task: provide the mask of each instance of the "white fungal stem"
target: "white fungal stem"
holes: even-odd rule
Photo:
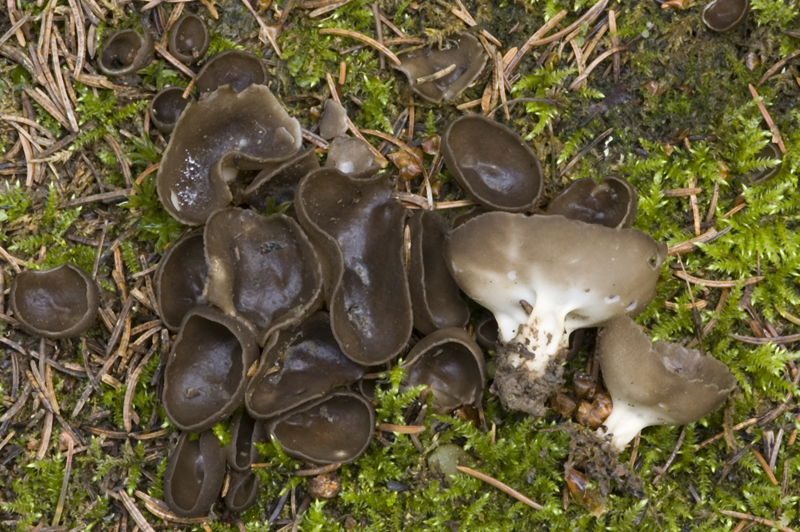
[[[645,427],[654,425],[661,424],[658,416],[646,409],[632,405],[626,402],[618,402],[614,401],[612,412],[597,432],[600,436],[607,434],[611,434],[611,445],[620,453],[632,439]]]
[[[531,354],[533,358],[525,358],[519,355],[512,355],[509,362],[516,367],[524,366],[527,370],[535,376],[540,376],[544,374],[551,360],[555,358],[560,351],[568,346],[569,337],[565,330],[565,316],[559,309],[550,307],[540,300],[533,309],[514,340],[524,346],[527,351]]]

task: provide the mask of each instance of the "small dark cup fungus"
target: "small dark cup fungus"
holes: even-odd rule
[[[444,257],[447,235],[447,228],[444,220],[433,211],[419,210],[411,218],[409,222],[411,241],[411,249],[409,282],[415,328],[423,334],[429,334],[438,329],[450,327],[465,327],[470,317],[468,306],[460,296],[459,289],[448,270]]]
[[[300,181],[307,175],[320,167],[314,146],[309,146],[275,167],[269,167],[264,169],[255,177],[250,185],[245,189],[244,194],[247,203],[258,211],[262,212],[267,211],[268,199],[273,198],[276,206],[294,200],[295,191]]]
[[[778,145],[770,141],[756,156],[762,159],[770,159],[777,162],[777,164],[769,168],[751,171],[748,175],[748,180],[753,184],[762,184],[768,181],[777,175],[781,171],[783,155]]]
[[[21,327],[30,334],[55,339],[72,338],[80,335],[90,328],[95,321],[99,307],[99,293],[97,284],[93,278],[82,269],[70,263],[67,263],[47,271],[26,271],[17,275],[12,285],[9,296],[11,307]]]
[[[157,94],[151,101],[148,108],[150,116],[152,122],[160,132],[166,135],[172,133],[177,122],[188,103],[195,98],[191,95],[185,99],[183,97],[184,88],[178,87],[166,87]]]
[[[348,359],[341,351],[331,330],[329,314],[319,311],[307,319],[298,328],[286,329],[271,337],[264,351],[258,372],[251,379],[245,395],[246,406],[253,417],[261,419],[271,418],[327,394],[337,388],[351,385],[363,376],[366,368]]]
[[[259,478],[250,470],[245,472],[236,472],[232,474],[228,490],[225,496],[224,500],[227,507],[231,512],[240,513],[245,511],[255,504],[261,484]]]
[[[412,348],[402,366],[406,371],[405,384],[410,387],[421,385],[428,385],[432,388],[434,409],[439,413],[448,413],[464,405],[479,404],[482,398],[486,376],[483,352],[470,335],[460,328],[448,328],[439,330],[427,336]]]
[[[288,455],[317,464],[346,463],[354,461],[364,453],[369,445],[375,426],[375,414],[371,403],[362,396],[349,392],[338,392],[312,403],[307,404],[272,421],[270,425],[270,432],[277,442]]]
[[[186,432],[181,434],[175,447],[169,455],[163,481],[163,489],[165,501],[172,512],[181,517],[188,518],[198,517],[207,515],[220,493],[225,475],[225,463],[224,448],[220,446],[219,441],[212,431],[205,431],[196,439],[192,439],[190,433]]]
[[[162,258],[154,276],[156,296],[161,319],[165,326],[172,331],[178,330],[186,314],[197,306],[207,304],[203,292],[207,279],[208,271],[205,259],[205,248],[202,231],[195,230],[185,234],[171,244]]]
[[[98,61],[98,65],[101,71],[110,76],[124,76],[135,72],[149,65],[154,57],[154,46],[152,38],[146,30],[143,35],[131,29],[114,32],[104,43]]]
[[[543,177],[541,165],[537,156],[516,132],[484,116],[473,114],[460,117],[448,123],[441,140],[441,149],[448,168],[461,186],[479,203],[487,209],[514,212],[524,212],[532,210],[543,191]]]
[[[195,85],[201,93],[212,92],[225,85],[229,85],[237,93],[241,92],[251,85],[266,85],[268,80],[268,73],[262,60],[253,53],[235,49],[225,51],[215,55],[206,63],[197,75]]]
[[[395,68],[407,75],[412,89],[425,99],[434,103],[453,100],[475,80],[484,68],[487,58],[483,48],[477,38],[470,34],[461,34],[447,40],[447,48],[433,49],[426,47],[398,55],[401,65]]]
[[[702,19],[706,26],[714,31],[721,32],[725,32],[734,29],[739,26],[746,20],[750,7],[750,0],[714,0],[705,7],[702,15]]]
[[[210,37],[206,23],[197,14],[186,14],[177,21],[170,32],[168,44],[170,53],[181,62],[188,64],[192,64],[198,61],[204,57],[209,47],[210,41]]]
[[[210,307],[196,307],[185,318],[166,362],[163,393],[163,404],[168,417],[179,429],[196,432],[208,429],[228,416],[242,403],[246,384],[246,373],[259,354],[254,332],[240,320],[224,315]]]
[[[637,194],[634,188],[625,180],[616,176],[605,176],[599,184],[592,178],[585,178],[575,181],[564,191],[553,199],[547,207],[547,214],[559,214],[571,219],[593,224],[597,224],[613,228],[628,228],[632,226],[637,210]]]
[[[300,124],[288,114],[268,88],[262,85],[253,85],[238,94],[228,87],[223,87],[199,101],[189,103],[178,122],[163,156],[157,177],[157,187],[160,200],[167,211],[180,222],[189,225],[202,225],[214,211],[227,206],[233,197],[226,182],[230,179],[226,169],[232,167],[248,170],[258,170],[287,159],[296,153],[302,141]]]
[[[490,315],[480,320],[475,328],[475,334],[477,343],[484,349],[493,351],[497,349],[499,345],[498,328],[498,324],[494,317]]]
[[[655,425],[684,425],[703,418],[723,403],[735,386],[736,381],[726,365],[712,357],[674,343],[660,342],[651,343],[647,336],[632,319],[626,316],[619,316],[607,323],[598,336],[597,351],[604,381],[613,399],[613,410],[598,434],[610,434],[612,446],[620,452],[643,427]]]
[[[403,240],[405,209],[400,202],[391,197],[392,189],[387,178],[379,175],[368,179],[357,179],[333,169],[323,168],[308,175],[298,186],[295,205],[300,222],[319,252],[325,280],[325,296],[329,303],[333,333],[346,356],[358,363],[369,366],[386,362],[403,350],[412,332],[413,320],[403,249]]]
[[[244,411],[234,416],[229,429],[230,439],[226,447],[226,454],[228,463],[233,470],[240,472],[250,471],[251,465],[257,461],[259,453],[254,443],[266,441],[266,432],[262,423],[254,419]]]
[[[205,229],[205,244],[209,273],[204,296],[227,314],[245,319],[256,328],[260,345],[264,344],[272,331],[300,322],[322,304],[322,273],[317,253],[296,221],[280,213],[265,217],[250,210],[228,208],[216,212],[209,219]]]
[[[320,123],[320,136],[325,139],[328,140],[345,135],[348,129],[347,117],[347,113],[345,109],[340,103],[332,99],[325,101],[323,114]]]
[[[344,173],[355,177],[362,178],[370,177],[379,171],[379,166],[374,163],[374,156],[367,143],[360,139],[355,137],[337,137],[331,143],[329,147],[325,166],[331,168],[335,168]]]

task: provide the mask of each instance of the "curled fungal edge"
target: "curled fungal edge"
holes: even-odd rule
[[[145,67],[154,59],[154,47],[153,40],[149,33],[145,31],[143,35],[131,29],[117,31],[103,43],[103,50],[98,59],[98,66],[105,74],[115,76],[124,76],[135,72]]]
[[[637,194],[634,188],[625,180],[616,176],[605,176],[599,184],[592,178],[583,178],[575,181],[564,191],[553,199],[547,207],[547,214],[560,214],[568,218],[615,228],[631,227],[637,212]]]
[[[540,416],[544,413],[543,400],[558,388],[563,367],[557,361],[565,354],[570,333],[576,329],[597,326],[620,314],[637,315],[654,297],[656,284],[667,249],[666,245],[656,243],[649,235],[633,229],[615,229],[568,219],[561,216],[529,216],[493,211],[473,219],[452,231],[446,255],[449,267],[460,288],[477,302],[492,311],[498,323],[501,342],[507,345],[498,352],[495,387],[506,406]]]
[[[187,106],[177,124],[164,153],[157,177],[157,186],[159,197],[166,210],[179,221],[188,225],[202,225],[213,212],[228,205],[232,198],[226,179],[226,168],[257,170],[290,157],[299,149],[302,141],[300,124],[295,118],[291,118],[267,87],[262,85],[252,85],[238,94],[229,87],[222,87],[199,102],[192,102]]]
[[[674,343],[660,342],[651,343],[646,334],[628,316],[619,316],[608,322],[599,334],[597,351],[604,381],[613,399],[613,410],[600,430],[599,434],[610,434],[612,446],[619,452],[642,428],[653,425],[681,425],[694,422],[704,417],[721,405],[735,386],[735,379],[725,364],[710,356]]]
[[[750,9],[750,0],[714,0],[705,7],[703,11],[702,18],[707,27],[714,31],[723,32],[734,29],[744,22]]]

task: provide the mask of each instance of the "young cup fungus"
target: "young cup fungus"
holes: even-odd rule
[[[635,315],[642,311],[655,295],[655,286],[667,248],[644,233],[633,229],[615,229],[568,219],[560,215],[528,216],[503,212],[490,212],[468,221],[452,232],[446,254],[447,261],[454,278],[463,291],[478,303],[492,311],[498,323],[501,345],[498,351],[494,386],[505,406],[539,416],[545,413],[544,401],[561,385],[562,365],[568,345],[569,334],[576,329],[597,326],[620,314]]]

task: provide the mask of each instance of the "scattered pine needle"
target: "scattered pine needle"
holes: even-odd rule
[[[543,506],[537,503],[521,493],[507,485],[483,473],[464,466],[456,466],[458,470],[481,480],[497,488],[527,505],[537,510],[542,510]]]

